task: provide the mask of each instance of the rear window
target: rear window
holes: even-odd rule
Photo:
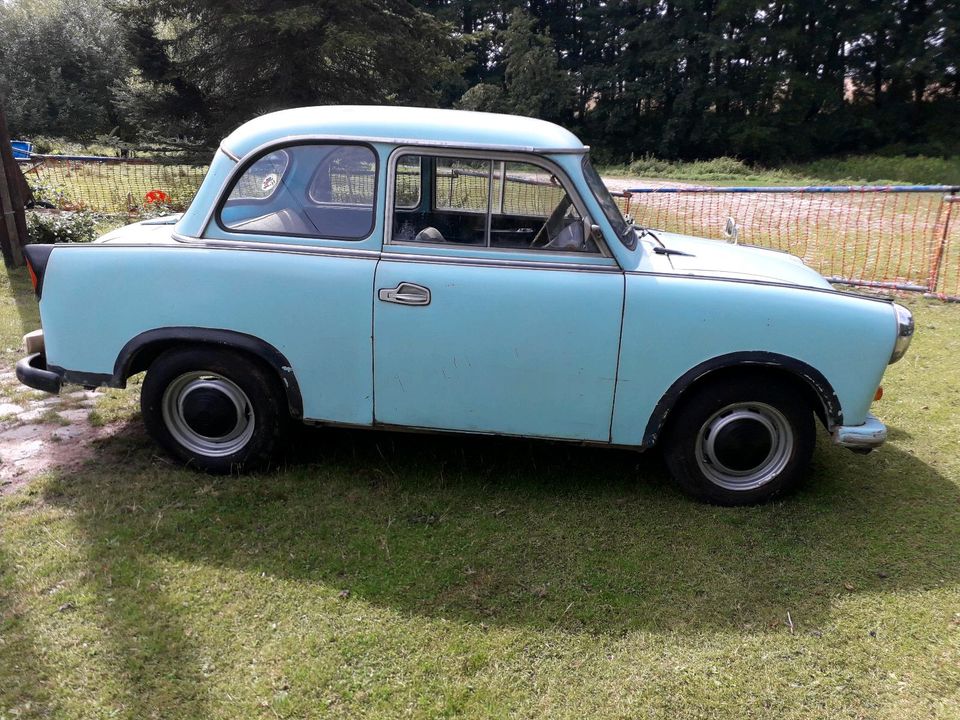
[[[374,226],[378,165],[375,153],[369,146],[356,144],[318,144],[296,145],[269,151],[252,162],[236,180],[218,214],[218,222],[223,229],[231,232],[267,235],[356,240],[369,236]]]

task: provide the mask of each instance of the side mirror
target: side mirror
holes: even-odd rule
[[[723,234],[731,244],[737,244],[738,240],[739,229],[735,220],[733,217],[727,217],[725,224]]]

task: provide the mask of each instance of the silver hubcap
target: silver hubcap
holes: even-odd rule
[[[776,478],[789,462],[794,446],[794,434],[785,416],[777,409],[767,404],[754,402],[729,405],[711,416],[699,430],[696,443],[696,459],[700,470],[712,482],[725,489],[743,491],[760,487]]]
[[[162,399],[162,415],[167,428],[176,441],[192,452],[209,457],[222,457],[231,455],[242,449],[252,437],[255,427],[255,416],[251,402],[242,389],[229,379],[211,371],[196,371],[182,374],[167,386]]]

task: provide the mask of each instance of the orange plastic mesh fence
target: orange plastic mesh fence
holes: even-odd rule
[[[832,187],[818,188],[663,188],[617,193],[617,203],[640,226],[699,236],[732,240],[724,234],[730,217],[736,225],[736,242],[786,251],[797,256],[832,281],[928,293],[948,299],[960,299],[960,204],[955,188],[865,188]]]

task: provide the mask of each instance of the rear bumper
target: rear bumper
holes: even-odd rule
[[[833,439],[837,444],[855,451],[867,452],[883,444],[887,437],[887,428],[880,420],[871,414],[868,414],[865,424],[854,426],[840,426],[835,428],[832,433]]]
[[[47,369],[46,360],[44,353],[37,352],[29,355],[16,362],[16,376],[20,382],[32,388],[55,394],[59,393],[63,383],[63,377],[58,373]]]

